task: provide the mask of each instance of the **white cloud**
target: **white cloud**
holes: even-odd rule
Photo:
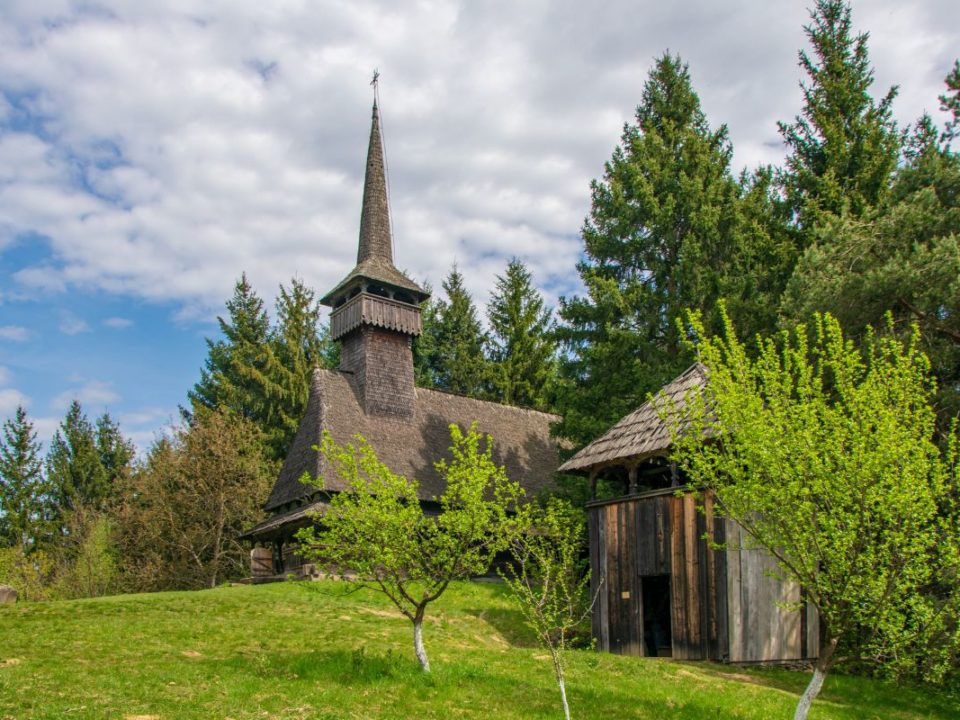
[[[29,334],[28,330],[21,326],[6,325],[8,326],[0,326],[0,340],[7,340],[17,342],[21,342],[26,340]]]
[[[734,1],[720,5],[703,0],[639,7],[632,2],[473,3],[441,0],[402,7],[381,1],[314,5],[242,2],[215,4],[198,13],[193,4],[158,2],[80,4],[11,0],[0,9],[0,87],[9,93],[0,113],[8,117],[28,107],[44,128],[0,131],[0,247],[17,233],[30,232],[47,239],[51,255],[12,274],[18,286],[36,293],[59,292],[71,286],[179,304],[182,317],[209,316],[220,308],[243,269],[265,298],[296,274],[321,291],[331,288],[354,263],[370,103],[369,72],[379,66],[398,265],[438,286],[457,256],[472,292],[481,302],[511,254],[523,257],[543,287],[575,289],[579,230],[589,206],[589,181],[598,176],[638,102],[652,60],[667,48],[684,56],[712,125],[728,124],[739,167],[778,161],[784,152],[775,125],[800,111],[798,52],[805,44],[806,3]],[[854,7],[855,26],[868,30],[878,96],[891,84],[902,85],[895,109],[900,123],[910,122],[925,108],[933,110],[960,39],[960,3],[875,0]]]
[[[133,321],[127,318],[119,317],[109,317],[102,321],[104,326],[114,329],[124,329],[130,327],[133,323]]]
[[[68,312],[63,312],[60,319],[59,330],[66,335],[75,335],[91,331],[87,322],[73,314]]]
[[[121,398],[114,388],[112,383],[96,380],[88,380],[78,387],[63,392],[53,398],[50,405],[55,409],[62,410],[67,408],[74,399],[84,406],[93,406],[94,412],[99,413],[99,409],[109,404],[118,402]]]
[[[0,388],[0,422],[13,416],[18,406],[29,407],[31,403],[31,399],[21,392],[13,388]]]

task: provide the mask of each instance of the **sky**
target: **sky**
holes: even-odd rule
[[[43,441],[49,439],[73,398],[93,417],[108,411],[142,450],[177,417],[206,357],[206,338],[217,338],[216,318],[242,272],[271,307],[279,286],[295,276],[322,293],[335,285],[355,263],[374,68],[378,70],[397,266],[437,289],[455,262],[481,309],[511,256],[525,261],[549,303],[578,292],[579,230],[589,209],[591,180],[598,177],[641,98],[643,85],[655,58],[667,50],[684,58],[711,126],[728,125],[737,170],[781,161],[785,152],[775,123],[793,118],[802,108],[797,52],[806,46],[809,0],[589,3],[581,0],[263,1],[132,0],[128,1],[4,0],[0,5],[0,421],[24,404]],[[855,0],[853,18],[857,31],[868,31],[876,98],[898,84],[894,113],[901,126],[937,109],[944,78],[960,51],[960,3],[951,0]]]

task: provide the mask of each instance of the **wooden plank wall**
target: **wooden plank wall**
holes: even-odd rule
[[[711,549],[703,535],[718,531],[711,511],[706,516],[699,512],[692,496],[659,495],[596,506],[588,508],[591,568],[595,592],[600,577],[604,581],[592,617],[593,632],[600,650],[629,655],[644,655],[642,583],[645,576],[671,576],[671,627],[674,657],[684,659],[722,659],[726,652],[727,623],[726,600],[722,595],[726,585],[724,556]]]
[[[711,548],[704,536],[714,537],[716,523],[712,511],[712,498],[708,496],[704,501],[707,513],[697,511],[697,500],[692,494],[679,497],[670,497],[671,557],[671,614],[673,653],[674,659],[723,659],[726,653],[726,621],[720,615],[722,590],[717,578],[725,578],[724,557]]]
[[[817,657],[818,633],[816,612],[809,605],[802,611],[785,610],[778,604],[799,602],[801,595],[799,585],[792,582],[782,582],[771,575],[776,569],[776,562],[765,550],[753,547],[742,528],[732,520],[725,520],[728,545],[726,552],[729,637],[729,661],[734,662],[775,662]]]

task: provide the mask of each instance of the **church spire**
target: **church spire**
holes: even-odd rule
[[[366,167],[357,261],[358,265],[367,260],[378,259],[393,265],[392,242],[382,139],[378,106],[375,98],[373,106],[372,120]]]

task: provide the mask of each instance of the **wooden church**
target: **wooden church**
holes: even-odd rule
[[[393,472],[419,480],[420,501],[429,509],[440,509],[435,499],[445,490],[433,463],[448,456],[450,423],[465,428],[477,421],[479,430],[493,436],[494,460],[531,495],[551,484],[559,461],[557,446],[549,432],[557,416],[529,409],[498,404],[415,386],[412,341],[422,332],[420,304],[429,294],[395,267],[379,117],[375,101],[368,151],[356,267],[320,300],[331,308],[330,321],[331,337],[341,344],[341,365],[337,371],[314,369],[306,411],[265,507],[270,517],[242,535],[255,546],[251,556],[254,579],[311,573],[297,553],[296,531],[322,512],[332,493],[343,489],[343,484],[314,448],[326,430],[341,444],[360,434],[369,442],[379,457]],[[324,490],[300,482],[304,474],[324,479]]]
[[[799,585],[774,579],[775,561],[765,550],[753,547],[738,524],[715,513],[715,498],[708,492],[698,498],[684,489],[688,482],[668,460],[671,440],[669,429],[657,412],[658,398],[665,398],[680,410],[689,394],[703,389],[707,381],[706,369],[697,363],[662,389],[660,395],[621,419],[608,432],[581,450],[558,469],[563,472],[588,475],[594,499],[600,479],[617,489],[611,499],[595,499],[587,503],[590,563],[594,593],[599,593],[592,614],[593,633],[599,649],[620,654],[745,663],[789,662],[816,658],[819,646],[818,616],[812,604],[804,604]],[[800,610],[789,610],[790,604],[802,606]]]

